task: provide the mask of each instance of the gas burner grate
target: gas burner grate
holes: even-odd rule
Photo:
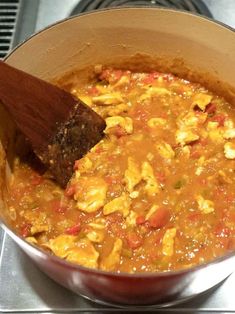
[[[73,10],[72,9],[71,15],[75,15],[84,12],[111,7],[126,6],[139,6],[137,7],[145,6],[154,7],[158,6],[163,7],[174,8],[200,14],[208,17],[212,18],[212,15],[207,7],[202,0],[80,0]]]
[[[0,0],[0,59],[2,58],[8,53],[12,46],[13,37],[16,29],[16,23],[20,4],[20,0]]]

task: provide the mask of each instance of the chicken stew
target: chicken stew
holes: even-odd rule
[[[75,73],[72,78],[72,85],[65,82],[63,86],[70,86],[69,91],[81,99],[106,120],[105,138],[98,143],[86,156],[74,163],[74,174],[65,190],[57,186],[46,174],[41,175],[28,164],[17,158],[8,201],[10,218],[13,228],[30,243],[70,262],[84,266],[109,271],[134,273],[139,272],[157,272],[183,269],[207,262],[235,248],[235,194],[233,186],[235,181],[235,113],[231,105],[224,100],[199,85],[177,77],[171,74],[155,72],[143,73],[107,68],[97,65],[94,70],[96,77],[84,86],[77,84]]]

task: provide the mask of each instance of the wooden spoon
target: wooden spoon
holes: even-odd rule
[[[13,119],[20,130],[30,142],[33,150],[40,159],[48,168],[53,175],[56,181],[63,187],[65,187],[73,172],[73,168],[75,160],[79,159],[85,154],[97,143],[102,139],[105,126],[105,121],[96,113],[81,101],[69,93],[51,84],[10,66],[0,60],[0,103],[2,103]]]

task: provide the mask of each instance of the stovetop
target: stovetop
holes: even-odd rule
[[[153,311],[153,308],[116,309],[100,306],[74,294],[56,284],[42,273],[36,267],[29,259],[14,243],[4,232],[0,230],[0,313],[73,313],[77,312],[86,313],[112,313],[116,312],[127,313],[128,311],[145,313]],[[16,0],[17,6],[21,8],[20,13],[14,13],[17,21],[11,20],[12,27],[17,26],[14,32],[14,36],[13,40],[7,39],[10,48],[22,41],[33,33],[59,20],[67,17],[72,13],[78,13],[82,10],[94,9],[94,6],[102,8],[105,4],[111,5],[115,4],[128,5],[132,4],[139,5],[146,5],[147,2],[152,5],[172,5],[176,2],[182,9],[186,9],[191,6],[191,10],[196,10],[208,16],[212,16],[216,19],[235,28],[235,0],[144,0],[53,0]],[[235,273],[217,287],[205,294],[180,305],[166,309],[159,309],[155,308],[153,312],[160,313],[235,313],[235,300],[234,296],[235,286]],[[4,32],[5,22],[1,18],[1,10],[3,11],[6,5],[13,5],[11,0],[0,0],[0,51],[6,41],[1,41],[1,36]],[[206,3],[207,9],[202,5]]]

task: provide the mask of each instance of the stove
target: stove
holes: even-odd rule
[[[135,312],[145,313],[149,312],[162,313],[235,313],[235,300],[234,296],[235,286],[235,273],[228,278],[218,286],[206,293],[180,305],[162,309],[146,307],[139,308],[119,309],[100,306],[74,294],[58,285],[44,275],[14,243],[4,232],[0,230],[0,313],[94,313]],[[117,6],[162,6],[194,12],[216,19],[235,28],[235,0],[79,0],[0,0],[0,58],[4,57],[12,47],[18,44],[35,32],[61,19],[86,11]]]
[[[192,12],[197,13],[204,15],[208,17],[212,17],[212,15],[205,4],[200,0],[189,0],[191,1],[185,0],[80,0],[74,8],[70,14],[73,15],[93,10],[102,9],[107,7],[128,6],[137,6],[139,7],[144,6],[157,7],[155,6],[164,7],[175,8]]]

